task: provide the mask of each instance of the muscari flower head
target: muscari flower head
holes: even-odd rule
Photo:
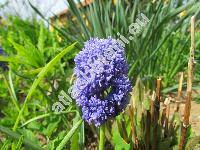
[[[127,63],[125,59],[125,50],[116,40],[111,38],[105,39],[92,38],[86,42],[83,49],[75,58],[75,65],[74,73],[77,77],[74,83],[72,90],[72,97],[76,99],[77,105],[81,107],[82,111],[82,118],[90,124],[92,123],[96,126],[103,124],[107,120],[118,115],[126,106],[128,102],[128,97],[131,90],[131,84],[127,76],[128,72],[128,67]]]
[[[2,69],[4,71],[8,70],[8,67],[6,63],[5,62],[1,62],[0,60],[0,69]],[[2,55],[6,55],[4,53],[4,51],[0,46],[0,56]]]

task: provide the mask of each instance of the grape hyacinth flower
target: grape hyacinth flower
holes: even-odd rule
[[[8,69],[7,63],[0,61],[0,69],[4,71],[7,71]],[[0,46],[0,56],[3,55],[5,55],[4,51]]]
[[[131,84],[128,78],[128,67],[127,63],[125,59],[125,50],[116,40],[111,38],[105,39],[92,38],[86,42],[83,49],[75,58],[75,65],[74,73],[77,77],[74,83],[72,90],[72,97],[76,99],[76,104],[81,107],[82,113],[82,118],[90,124],[94,123],[95,126],[99,126],[109,119],[118,115],[122,111],[124,110],[128,102],[128,97],[131,90]]]

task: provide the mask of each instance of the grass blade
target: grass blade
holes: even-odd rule
[[[29,120],[24,123],[21,127],[22,127],[34,121],[47,117],[54,115],[59,115],[69,113],[74,113],[78,111],[75,110],[70,110],[72,111],[68,111],[59,113],[49,113],[41,115],[40,115]]]
[[[13,129],[15,131],[17,129],[19,121],[25,108],[27,102],[31,97],[36,88],[40,82],[51,68],[56,64],[57,64],[58,61],[67,53],[71,51],[74,47],[76,43],[75,43],[70,46],[66,48],[62,51],[45,66],[38,75],[36,79],[34,81],[31,87],[25,100],[20,112],[19,113],[14,126]]]
[[[78,121],[68,133],[64,138],[56,149],[57,150],[62,150],[67,143],[73,135],[75,132],[80,126],[81,125],[83,120],[82,119]]]

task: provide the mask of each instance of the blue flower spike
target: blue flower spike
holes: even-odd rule
[[[82,118],[90,124],[94,124],[95,126],[99,126],[104,123],[111,118],[115,117],[122,111],[123,111],[128,103],[129,92],[131,91],[131,84],[128,78],[128,65],[125,58],[125,50],[116,40],[111,38],[105,39],[92,38],[85,43],[84,47],[75,58],[75,65],[74,73],[77,77],[74,83],[72,90],[72,97],[76,99],[76,104],[81,107],[82,113]]]

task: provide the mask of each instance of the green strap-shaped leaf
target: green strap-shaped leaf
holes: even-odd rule
[[[76,3],[72,0],[68,0],[68,4],[70,5],[70,9],[77,18],[81,25],[81,26],[83,29],[85,35],[88,39],[90,37],[89,32],[81,15],[80,10],[76,7]]]
[[[78,121],[68,133],[64,138],[59,145],[56,150],[62,150],[67,143],[69,141],[76,131],[80,126],[81,125],[83,120],[82,119]]]
[[[27,102],[31,97],[36,88],[40,82],[51,68],[53,68],[54,65],[57,64],[60,59],[67,53],[71,51],[74,47],[76,43],[73,44],[63,50],[50,61],[40,72],[34,81],[31,87],[25,100],[20,112],[19,113],[14,126],[13,129],[15,131],[17,129],[19,121],[22,115],[25,108]]]
[[[48,117],[54,115],[58,115],[70,113],[75,113],[78,111],[74,110],[69,110],[71,111],[66,111],[59,113],[45,113],[47,114],[40,115],[29,120],[24,123],[21,127],[22,127],[34,121]]]

